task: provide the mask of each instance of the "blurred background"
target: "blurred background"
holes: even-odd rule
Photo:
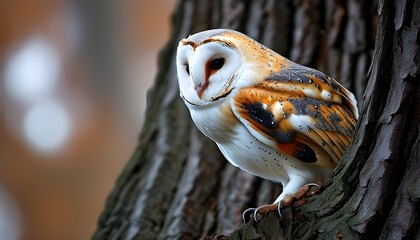
[[[54,1],[42,0],[13,0],[0,2],[0,222],[0,240],[23,240],[89,239],[95,230],[97,220],[103,208],[107,196],[111,190],[117,177],[136,146],[143,122],[147,90],[152,85],[156,71],[158,51],[165,45],[170,33],[170,17],[175,5],[175,0],[148,1],[144,0],[114,1],[109,0],[97,1],[73,0]]]

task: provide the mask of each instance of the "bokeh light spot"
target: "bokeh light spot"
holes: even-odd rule
[[[32,102],[52,92],[55,85],[59,78],[60,66],[60,59],[54,47],[41,37],[33,37],[26,42],[17,52],[8,59],[4,71],[5,85],[6,93],[12,98],[19,101],[28,102]]]
[[[55,101],[48,100],[42,101],[36,104],[28,111],[26,116],[25,116],[23,129],[25,138],[32,147],[41,152],[50,153],[59,150],[68,138],[71,131],[71,122],[68,114],[63,105]]]

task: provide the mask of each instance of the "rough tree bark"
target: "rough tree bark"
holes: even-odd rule
[[[420,0],[394,1],[380,1],[378,5],[379,23],[377,28],[376,1],[339,0],[251,1],[232,0],[226,1],[180,0],[174,16],[172,37],[160,55],[158,75],[153,88],[149,91],[146,119],[138,146],[107,200],[105,208],[100,218],[94,239],[197,239],[209,235],[219,239],[337,239],[420,239],[419,203],[420,191],[420,127],[419,50]],[[281,190],[278,185],[251,176],[227,164],[215,145],[201,134],[192,123],[185,107],[178,95],[174,57],[177,42],[191,33],[218,27],[232,28],[243,32],[294,61],[319,69],[334,77],[355,92],[360,101],[367,83],[360,120],[353,141],[333,176],[317,196],[309,198],[307,203],[299,207],[287,209],[283,220],[275,213],[268,214],[257,224],[253,222],[241,225],[241,213],[245,208],[272,202]],[[366,76],[370,65],[369,82]],[[218,234],[231,234],[228,238]]]

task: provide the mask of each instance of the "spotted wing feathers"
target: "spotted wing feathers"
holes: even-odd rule
[[[327,167],[334,168],[342,156],[352,137],[358,115],[354,96],[333,79],[318,71],[298,65],[294,65],[268,77],[266,81],[254,86],[241,89],[234,98],[234,113],[247,128],[257,139],[301,161]]]

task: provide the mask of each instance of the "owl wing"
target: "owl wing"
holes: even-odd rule
[[[233,99],[233,112],[252,134],[260,141],[303,162],[312,163],[325,167],[334,168],[340,159],[351,140],[358,116],[355,98],[352,94],[333,79],[318,71],[296,64],[284,69],[277,73],[270,76],[263,82],[257,85],[240,89]]]

